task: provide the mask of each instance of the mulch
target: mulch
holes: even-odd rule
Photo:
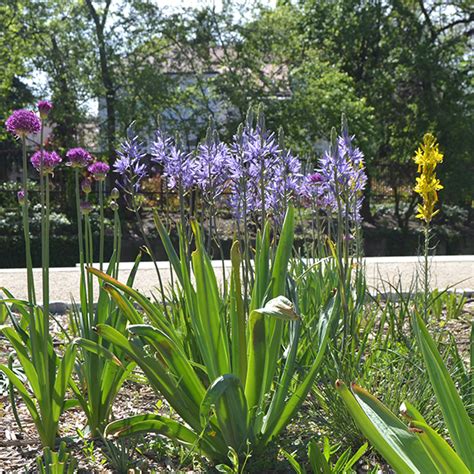
[[[21,400],[17,400],[17,412],[22,425],[21,430],[16,422],[6,387],[6,380],[4,375],[0,372],[0,474],[13,473],[37,473],[36,458],[42,454],[42,449],[29,413]],[[81,409],[72,409],[62,416],[60,427],[60,438],[66,442],[69,452],[78,460],[80,473],[103,473],[114,472],[103,453],[101,440],[91,440],[79,433],[85,429],[86,419]],[[149,386],[133,381],[126,381],[115,401],[113,411],[114,417],[121,418],[140,413],[147,413],[159,411],[169,413],[169,408]],[[148,449],[142,449],[138,457],[141,464],[136,466],[138,472],[177,472],[194,472],[191,467],[180,467],[179,460]],[[444,325],[456,339],[460,353],[466,358],[470,350],[470,326],[474,313],[474,300],[469,300],[460,319],[448,320]],[[5,363],[11,350],[6,339],[0,335],[0,363]],[[67,327],[67,316],[59,316],[62,327]],[[52,327],[53,334],[60,334],[59,326],[53,322]],[[145,438],[148,443],[154,439],[152,434]]]

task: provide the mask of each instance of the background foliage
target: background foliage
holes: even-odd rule
[[[341,112],[345,112],[367,160],[370,181],[364,210],[365,220],[371,220],[371,184],[383,182],[389,187],[383,192],[392,194],[396,226],[407,231],[414,200],[410,186],[415,170],[411,160],[416,145],[427,130],[437,135],[446,159],[439,176],[445,185],[441,198],[453,204],[469,205],[472,198],[472,155],[474,151],[472,49],[474,15],[471,2],[456,0],[440,2],[434,0],[344,1],[321,0],[281,1],[274,6],[248,6],[235,0],[225,2],[220,10],[205,7],[170,10],[151,0],[63,0],[3,0],[0,5],[4,26],[0,34],[0,117],[5,117],[15,108],[31,105],[37,97],[50,96],[56,106],[51,117],[55,124],[52,140],[57,147],[68,148],[79,143],[107,155],[111,159],[118,141],[133,120],[138,131],[151,133],[161,119],[165,127],[178,132],[190,143],[203,138],[209,115],[213,115],[224,136],[234,134],[250,103],[263,102],[271,129],[282,127],[291,146],[314,161],[333,126],[337,126]],[[6,155],[17,147],[2,130],[0,148]]]

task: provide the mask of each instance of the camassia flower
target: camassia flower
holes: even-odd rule
[[[169,189],[174,189],[181,186],[185,190],[190,189],[194,183],[192,155],[181,149],[177,141],[168,136],[159,128],[155,134],[155,139],[152,144],[151,149],[152,161],[163,166],[163,176],[166,178]]]
[[[310,186],[318,195],[319,204],[326,208],[328,212],[336,212],[340,209],[345,216],[350,218],[354,222],[361,222],[360,210],[363,200],[363,193],[367,180],[362,151],[352,144],[354,136],[349,135],[345,126],[341,135],[336,138],[333,146],[327,150],[319,161],[318,178],[317,186]]]
[[[434,209],[438,199],[438,191],[444,188],[436,177],[435,171],[437,164],[442,162],[444,156],[439,151],[439,146],[436,142],[436,138],[432,134],[428,133],[424,135],[423,142],[418,149],[413,159],[418,166],[418,172],[420,176],[416,178],[416,185],[414,189],[422,198],[422,203],[418,205],[418,213],[416,217],[422,219],[429,225],[431,219],[440,211]]]
[[[147,155],[146,150],[144,145],[134,133],[132,128],[128,128],[127,139],[121,144],[120,148],[117,152],[117,158],[113,166],[114,172],[119,175],[117,183],[128,194],[133,194],[139,191],[143,179],[148,175],[148,171],[145,160]]]

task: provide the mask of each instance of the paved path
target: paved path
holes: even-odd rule
[[[403,291],[408,291],[416,279],[417,272],[420,268],[420,260],[416,257],[369,257],[364,259],[368,284],[373,288],[389,294],[391,290],[389,283],[396,286],[399,282]],[[445,289],[449,287],[457,291],[474,292],[474,255],[469,256],[441,256],[432,258],[430,283],[433,288]],[[70,303],[71,299],[79,301],[79,270],[76,266],[65,268],[51,268],[50,273],[50,301],[56,303]],[[26,271],[22,269],[0,269],[0,287],[5,287],[17,298],[23,299],[27,298],[26,283]],[[134,287],[148,294],[156,290],[158,282],[155,270],[151,262],[142,262],[136,277]],[[167,287],[170,283],[170,271],[168,262],[159,262],[159,267],[163,282]],[[125,282],[132,267],[132,263],[121,263],[119,279]],[[34,269],[37,295],[41,295],[41,269]],[[214,263],[218,278],[222,278],[222,264],[219,260]],[[230,266],[230,262],[226,261],[226,273]]]

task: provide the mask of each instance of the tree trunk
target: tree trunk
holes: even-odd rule
[[[367,181],[366,188],[364,192],[364,199],[362,203],[361,212],[361,216],[363,220],[369,223],[373,223],[374,219],[371,212],[370,206],[372,186],[372,180],[370,175],[366,170],[367,174]]]
[[[107,144],[109,159],[114,155],[115,147],[116,118],[115,114],[116,92],[113,76],[113,72],[109,63],[109,59],[107,53],[107,46],[104,33],[106,21],[111,1],[107,0],[104,12],[100,18],[91,0],[85,0],[94,23],[99,53],[100,67],[102,83],[105,91],[105,96],[107,120],[106,134],[107,138]]]

